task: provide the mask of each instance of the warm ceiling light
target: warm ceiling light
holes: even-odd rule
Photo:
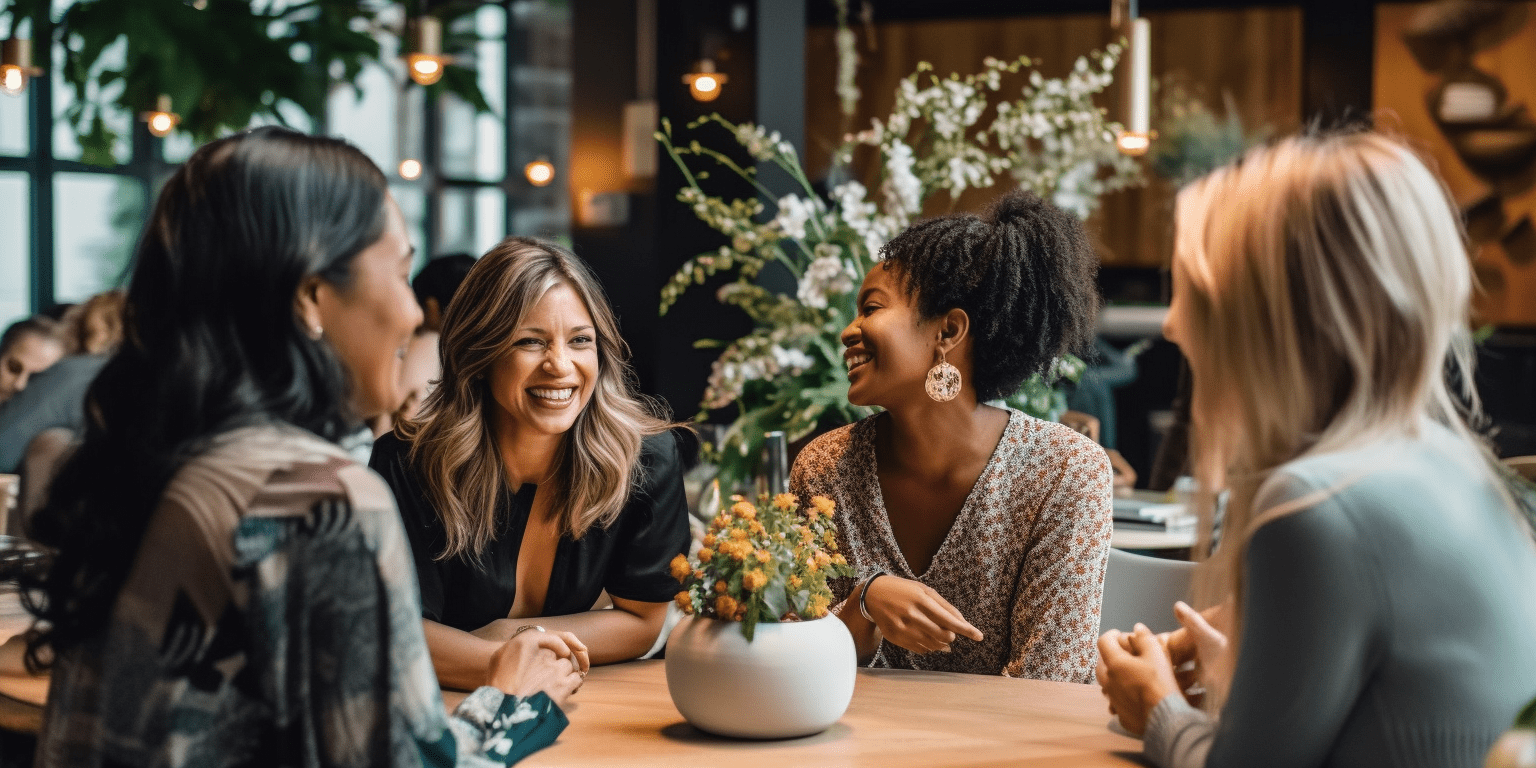
[[[1150,132],[1142,132],[1122,131],[1118,134],[1116,142],[1118,150],[1123,154],[1130,156],[1140,156],[1146,154],[1150,147],[1152,135]]]
[[[411,22],[410,52],[406,57],[409,77],[417,83],[425,86],[434,84],[440,80],[451,58],[442,54],[443,29],[441,20],[432,16],[423,16]]]
[[[715,100],[720,94],[722,86],[729,80],[725,74],[717,72],[713,59],[702,59],[696,65],[694,71],[683,76],[682,81],[689,86],[692,97],[701,102],[707,102]]]
[[[41,74],[42,70],[32,66],[32,40],[24,38],[10,38],[0,43],[0,91],[8,95],[19,96],[25,91],[29,78]]]
[[[545,187],[553,181],[555,174],[555,166],[545,158],[541,158],[525,165],[525,176],[529,183],[537,187]]]
[[[416,180],[422,175],[423,167],[421,161],[414,159],[408,159],[401,161],[398,167],[398,172],[401,178],[408,180]]]
[[[155,109],[141,114],[141,118],[147,122],[150,133],[157,137],[164,137],[170,134],[180,122],[180,117],[172,111],[172,104],[170,96],[162,94],[158,97]]]

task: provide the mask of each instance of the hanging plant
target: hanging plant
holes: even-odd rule
[[[354,85],[368,63],[381,64],[378,34],[401,36],[400,23],[386,24],[386,19],[411,17],[425,10],[423,1],[395,4],[364,0],[297,0],[286,4],[269,0],[84,0],[70,4],[51,26],[53,41],[64,47],[63,78],[75,95],[61,117],[76,132],[84,163],[114,165],[113,148],[120,139],[103,118],[112,111],[134,115],[154,105],[161,93],[170,97],[171,110],[181,117],[177,129],[202,142],[246,127],[259,117],[286,124],[282,106],[291,103],[316,120],[322,119],[331,87]],[[441,81],[427,88],[429,93],[452,92],[479,111],[491,111],[470,67],[450,63]],[[13,31],[29,18],[35,31],[47,8],[47,0],[0,0],[0,21],[8,18]],[[430,10],[451,28],[451,21],[481,6],[480,2],[435,3]],[[127,40],[121,68],[108,67],[102,55],[121,39]],[[474,35],[450,35],[444,45],[450,52],[472,48]]]

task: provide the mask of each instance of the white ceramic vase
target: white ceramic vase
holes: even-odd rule
[[[740,624],[690,615],[677,625],[668,641],[665,662],[669,692],[678,710],[695,727],[714,734],[742,738],[771,739],[800,737],[819,733],[834,724],[848,708],[854,690],[857,662],[854,641],[841,620],[830,615],[814,621],[758,623],[751,643],[742,636]]]

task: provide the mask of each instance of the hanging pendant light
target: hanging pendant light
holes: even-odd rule
[[[422,16],[410,22],[411,33],[409,41],[410,52],[406,57],[409,76],[415,82],[424,86],[435,84],[441,79],[447,66],[451,61],[451,57],[443,55],[443,28],[441,19],[433,16]]]
[[[173,112],[171,97],[165,94],[160,94],[157,99],[155,109],[141,114],[141,119],[145,120],[152,135],[162,138],[170,134],[181,121],[180,116]]]
[[[0,42],[0,91],[8,95],[19,96],[24,92],[30,78],[42,74],[42,69],[32,66],[32,39],[13,37]]]
[[[692,97],[698,101],[705,102],[713,101],[719,97],[722,86],[729,80],[725,74],[717,72],[715,63],[712,59],[706,58],[698,61],[693,71],[683,76],[682,81],[689,86]]]
[[[1127,91],[1127,120],[1116,141],[1118,150],[1127,156],[1140,156],[1146,154],[1155,135],[1150,128],[1150,20],[1135,16],[1135,4],[1131,3],[1125,21],[1129,21],[1128,48],[1126,55],[1129,67],[1129,79]]]

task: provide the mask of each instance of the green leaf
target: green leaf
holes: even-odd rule
[[[789,601],[784,583],[780,582],[771,584],[764,588],[762,595],[763,602],[768,614],[766,619],[776,623],[781,617],[789,611]]]

